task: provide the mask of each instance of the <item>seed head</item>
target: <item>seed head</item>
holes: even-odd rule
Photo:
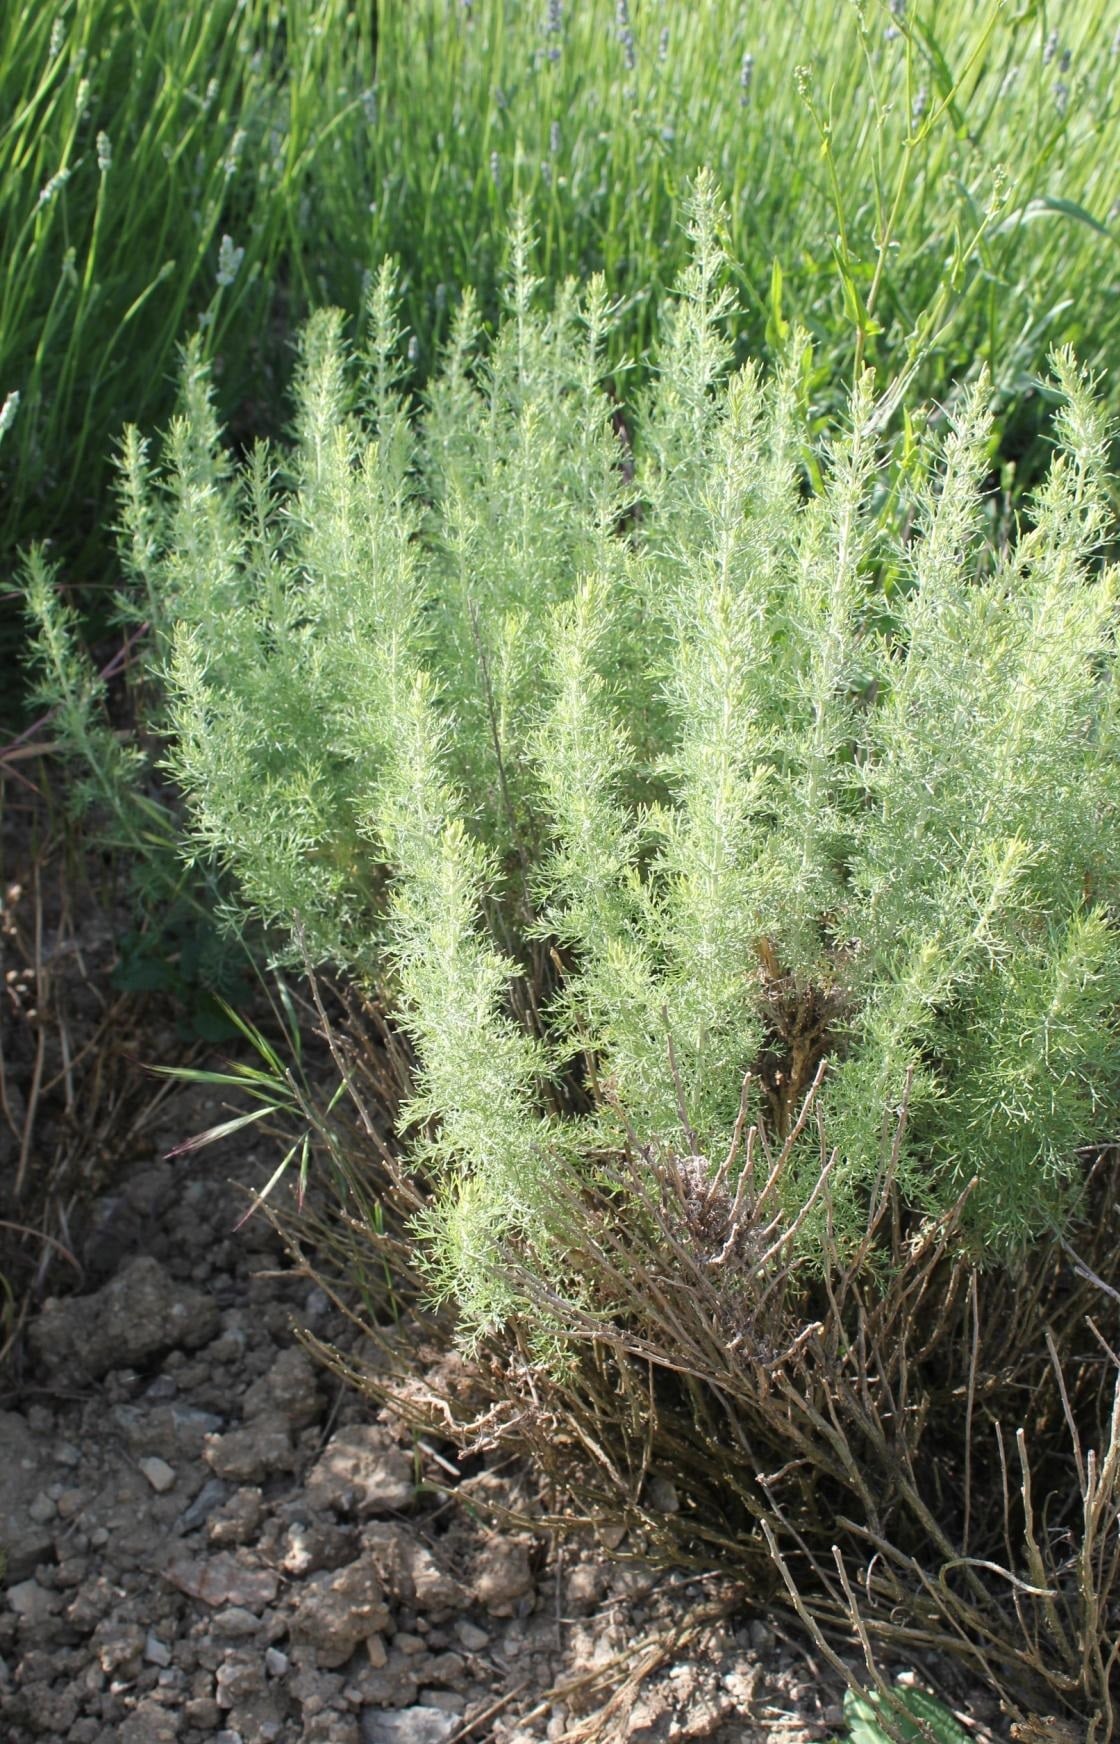
[[[997,164],[993,172],[992,183],[992,190],[986,210],[987,218],[994,219],[1006,203],[1009,196],[1011,185],[1011,177],[1005,165]]]
[[[219,288],[225,288],[233,284],[244,258],[244,247],[235,247],[229,234],[223,234],[220,244],[216,281]]]
[[[105,131],[99,131],[96,137],[96,152],[98,168],[101,174],[106,174],[111,166],[112,158],[111,139]]]
[[[50,204],[69,179],[70,173],[69,168],[63,168],[51,177],[40,191],[37,204],[39,208]]]
[[[230,178],[236,173],[241,153],[247,137],[246,132],[238,127],[235,131],[231,141],[229,151],[223,163],[223,172],[226,178]]]

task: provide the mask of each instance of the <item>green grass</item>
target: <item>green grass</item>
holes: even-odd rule
[[[162,419],[172,401],[178,343],[198,329],[221,376],[226,409],[249,428],[268,423],[276,386],[271,373],[288,329],[288,311],[327,295],[356,297],[361,267],[342,259],[315,215],[319,180],[335,173],[337,141],[367,125],[359,96],[373,66],[372,18],[336,0],[218,0],[198,8],[156,0],[64,0],[56,7],[15,0],[0,9],[0,396],[7,409],[0,459],[0,561],[31,537],[48,537],[72,556],[107,514],[105,486],[114,443],[126,419]],[[102,531],[90,564],[104,568]]]
[[[364,278],[387,252],[400,256],[415,378],[426,377],[461,288],[472,283],[494,319],[513,203],[527,200],[548,279],[600,269],[628,304],[615,352],[641,352],[652,332],[656,304],[685,258],[680,197],[699,166],[711,165],[728,199],[744,351],[768,350],[795,318],[814,336],[820,398],[837,404],[858,357],[896,369],[900,353],[924,350],[920,393],[939,397],[987,361],[1003,405],[999,453],[1038,473],[1036,376],[1052,343],[1072,341],[1090,366],[1110,359],[1120,336],[1113,174],[1120,153],[1119,64],[1107,0],[1015,6],[791,0],[752,12],[724,0],[686,9],[657,0],[420,0],[350,9],[344,0],[225,0],[186,9],[162,0],[14,0],[0,14],[0,572],[32,538],[49,538],[68,557],[70,581],[107,581],[108,458],[126,420],[151,428],[168,415],[177,346],[200,327],[217,373],[222,415],[241,437],[275,431],[298,321],[323,301],[356,310]]]
[[[685,8],[656,0],[564,0],[530,5],[509,0],[418,0],[381,6],[375,131],[346,187],[376,177],[373,248],[398,254],[404,264],[407,318],[419,337],[423,364],[461,285],[472,283],[492,311],[512,202],[525,198],[540,236],[543,271],[552,280],[603,268],[613,290],[631,301],[624,341],[641,347],[651,332],[654,306],[685,258],[680,192],[701,164],[713,168],[730,204],[730,242],[745,308],[740,343],[755,355],[795,318],[814,336],[823,395],[845,390],[858,356],[897,369],[899,354],[933,340],[918,391],[940,397],[987,361],[1004,408],[1020,407],[1052,344],[1072,341],[1089,365],[1110,360],[1120,337],[1115,166],[1120,154],[1120,63],[1116,13],[1102,0],[1064,6],[870,1],[805,0],[749,9],[725,0]],[[999,437],[1007,458],[1030,446],[1035,427],[1030,415]]]
[[[460,289],[471,282],[493,314],[513,201],[528,199],[549,279],[601,269],[631,304],[624,342],[644,345],[658,298],[682,264],[681,190],[702,164],[713,167],[730,204],[731,244],[746,306],[742,344],[757,352],[787,319],[806,324],[834,379],[847,376],[857,350],[872,360],[939,333],[921,391],[936,392],[986,360],[1006,401],[1022,398],[1052,343],[1073,341],[1089,365],[1112,357],[1120,330],[1114,167],[1120,153],[1120,59],[1108,0],[1021,6],[785,0],[754,15],[726,0],[691,8],[616,0],[381,3],[374,76],[374,17],[339,0],[223,0],[195,9],[156,0],[17,0],[0,13],[0,403],[16,393],[0,452],[0,551],[40,534],[65,541],[96,517],[110,444],[127,418],[149,424],[167,409],[175,346],[202,322],[209,354],[221,361],[224,411],[253,432],[274,422],[294,326],[315,301],[356,306],[363,274],[387,252],[399,254],[421,373]]]

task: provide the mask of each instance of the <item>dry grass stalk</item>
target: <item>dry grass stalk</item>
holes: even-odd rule
[[[0,897],[0,952],[3,974],[0,1026],[0,1365],[11,1356],[30,1310],[56,1276],[69,1282],[80,1274],[81,1224],[91,1199],[107,1185],[172,1087],[155,1086],[140,1067],[136,1023],[144,1003],[136,996],[112,991],[108,976],[116,961],[119,930],[111,893],[97,886],[100,857],[83,853],[80,837],[68,827],[47,762],[34,767],[35,780],[16,776],[5,755],[0,773],[0,806],[5,818],[3,888]]]
[[[324,1350],[326,1359],[421,1428],[467,1449],[496,1444],[532,1457],[564,1505],[535,1525],[557,1530],[606,1519],[639,1531],[652,1558],[684,1568],[725,1571],[759,1602],[786,1604],[836,1667],[845,1669],[833,1642],[861,1645],[871,1683],[890,1693],[877,1668],[878,1655],[936,1656],[995,1688],[1022,1737],[1110,1744],[1119,1737],[1114,1690],[1120,1658],[1120,1358],[1117,1354],[1115,1208],[1120,1198],[1120,1156],[1102,1153],[1089,1169],[1082,1222],[1070,1242],[1041,1245],[1014,1268],[977,1269],[964,1258],[959,1226],[967,1195],[940,1220],[920,1220],[901,1203],[892,1178],[907,1114],[904,1102],[864,1232],[854,1251],[840,1251],[829,1218],[830,1153],[818,1122],[821,1164],[810,1202],[793,1218],[783,1209],[783,1176],[797,1135],[814,1121],[819,1071],[781,1145],[741,1122],[731,1154],[715,1169],[691,1151],[661,1157],[633,1142],[625,1154],[601,1161],[596,1184],[557,1203],[557,1227],[567,1231],[567,1290],[546,1290],[524,1265],[521,1283],[549,1313],[564,1360],[547,1369],[515,1325],[481,1350],[465,1394],[460,1366],[418,1379],[417,1350],[434,1363],[450,1332],[447,1318],[427,1312],[406,1225],[418,1205],[417,1187],[395,1167],[378,1184],[348,1146],[341,1219],[329,1211],[282,1219],[289,1242],[370,1338],[371,1359]],[[408,1065],[373,1048],[365,1092],[396,1105]],[[795,1236],[813,1208],[823,1213],[824,1249],[812,1275],[794,1257]],[[653,1478],[670,1481],[681,1506],[673,1513],[655,1507]],[[357,1080],[362,1053],[351,1041],[345,1067]]]

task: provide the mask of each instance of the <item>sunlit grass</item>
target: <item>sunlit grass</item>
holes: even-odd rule
[[[338,133],[366,125],[358,95],[372,68],[372,21],[337,0],[225,0],[193,8],[156,0],[66,0],[55,9],[31,0],[16,0],[0,9],[0,395],[8,407],[0,464],[0,553],[36,534],[73,548],[76,535],[105,517],[104,487],[114,441],[127,418],[163,415],[170,401],[178,341],[201,328],[206,350],[219,364],[229,405],[268,384],[267,364],[280,345],[284,310],[321,294],[316,259],[330,255],[306,217]]]
[[[814,338],[813,399],[822,419],[841,405],[860,361],[897,376],[910,360],[921,398],[945,402],[987,363],[997,396],[993,462],[1007,502],[1044,472],[1046,395],[1037,383],[1051,345],[1070,341],[1090,368],[1109,366],[1120,342],[1115,165],[1120,159],[1120,38],[1107,0],[968,6],[961,0],[789,0],[753,9],[721,0],[684,8],[659,0],[391,0],[224,0],[178,9],[165,0],[13,0],[0,11],[0,587],[18,570],[17,548],[45,537],[66,560],[67,585],[111,589],[111,453],[126,421],[156,427],[168,417],[179,345],[198,331],[214,370],[221,414],[239,441],[278,431],[297,325],[316,304],[337,303],[351,315],[386,252],[400,258],[412,384],[427,379],[463,287],[475,287],[487,322],[496,319],[511,213],[524,201],[538,238],[537,269],[552,282],[602,269],[623,307],[613,357],[643,357],[660,298],[683,264],[682,193],[701,164],[711,166],[727,200],[740,355],[772,352],[795,321]],[[1104,402],[1120,409],[1120,389],[1105,380]]]
[[[552,280],[604,268],[612,288],[632,302],[623,342],[641,348],[650,333],[654,305],[683,261],[680,190],[701,164],[713,168],[730,204],[730,243],[745,307],[741,344],[756,353],[794,318],[814,335],[824,395],[846,391],[857,357],[897,365],[899,351],[927,349],[920,388],[937,396],[987,362],[1004,406],[1022,402],[1053,343],[1072,341],[1090,366],[1112,359],[1120,335],[1115,166],[1120,156],[1120,34],[1106,0],[1062,6],[827,0],[748,7],[721,0],[687,8],[657,0],[422,1],[382,5],[374,130],[348,186],[371,175],[375,251],[398,253],[404,266],[408,315],[423,347],[466,282],[492,298],[512,202],[526,198],[541,239],[541,266]],[[1006,457],[1030,445],[1033,422],[999,432]]]

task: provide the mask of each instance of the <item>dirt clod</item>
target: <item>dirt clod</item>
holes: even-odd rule
[[[30,1344],[35,1355],[56,1382],[79,1384],[105,1376],[109,1370],[140,1365],[176,1347],[192,1351],[207,1343],[218,1328],[218,1308],[213,1299],[175,1281],[155,1258],[142,1256],[131,1261],[117,1276],[91,1296],[48,1299],[31,1327]]]

